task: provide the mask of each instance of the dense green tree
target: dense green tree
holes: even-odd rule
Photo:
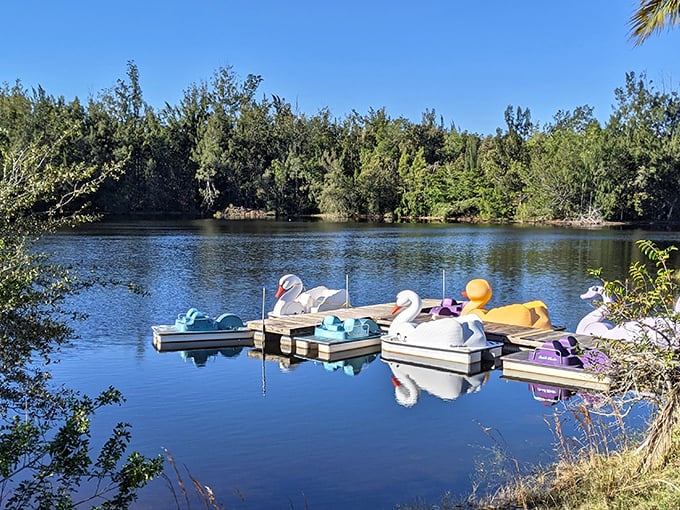
[[[424,150],[421,146],[414,155],[407,149],[402,150],[398,166],[398,172],[402,188],[401,194],[401,202],[397,210],[399,216],[413,217],[416,218],[429,215],[429,209],[426,202],[426,191],[432,186],[432,174],[431,167],[427,163],[424,156]]]
[[[122,422],[115,426],[109,438],[94,459],[90,440],[92,415],[101,407],[122,402],[122,395],[112,387],[93,399],[50,384],[49,364],[56,361],[59,347],[74,337],[69,321],[84,317],[67,309],[65,303],[68,297],[98,282],[80,278],[71,268],[52,264],[46,256],[35,251],[35,241],[44,234],[66,225],[76,224],[88,220],[86,200],[106,179],[120,175],[122,165],[110,162],[101,166],[71,164],[64,157],[72,152],[74,133],[79,135],[81,126],[77,125],[49,141],[37,130],[30,134],[36,138],[13,138],[6,129],[0,128],[0,276],[0,487],[0,506],[10,509],[39,508],[72,508],[83,502],[97,502],[104,508],[125,508],[136,499],[136,491],[162,470],[163,458],[148,459],[135,452],[124,458],[130,439],[129,425]]]
[[[625,86],[615,90],[617,105],[606,129],[607,141],[609,148],[608,157],[605,161],[607,183],[600,181],[609,188],[609,203],[619,204],[621,219],[650,219],[658,221],[668,221],[678,217],[678,199],[680,192],[680,98],[676,92],[660,92],[654,89],[653,84],[643,75],[638,77],[633,73],[627,73]]]
[[[593,211],[592,194],[592,185],[594,177],[591,154],[597,144],[596,138],[601,131],[599,124],[592,115],[592,108],[586,107],[577,108],[574,112],[558,112],[553,123],[543,131],[535,133],[527,143],[530,154],[529,166],[521,176],[526,185],[526,198],[518,213],[519,217],[543,219],[583,219],[591,216]]]
[[[431,213],[435,216],[447,218],[454,218],[462,216],[478,216],[480,211],[480,200],[484,189],[483,184],[484,176],[479,159],[481,140],[478,135],[465,132],[460,133],[453,126],[446,138],[443,151],[445,155],[443,165],[435,167],[431,186],[426,190]]]
[[[329,153],[325,153],[321,159],[321,164],[325,174],[323,185],[319,194],[319,208],[321,213],[328,215],[349,218],[357,213],[358,191],[351,175],[349,175],[342,166],[340,160]]]
[[[531,121],[530,110],[517,107],[514,112],[510,105],[505,112],[507,131],[503,132],[499,127],[494,137],[487,137],[482,144],[480,161],[487,182],[482,193],[482,199],[480,205],[480,212],[484,217],[493,218],[513,219],[518,207],[525,199],[525,185],[521,176],[526,174],[526,169],[529,163],[529,158],[526,141],[535,128]]]
[[[381,216],[395,211],[399,202],[399,180],[398,169],[401,156],[401,148],[404,141],[404,128],[407,124],[404,119],[392,120],[386,113],[384,109],[370,111],[368,116],[364,117],[362,144],[360,155],[360,171],[356,181],[358,186],[364,211],[371,216]]]

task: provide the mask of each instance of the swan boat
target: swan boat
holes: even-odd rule
[[[482,362],[482,360],[499,358],[502,353],[503,342],[492,342],[487,340],[481,319],[475,315],[456,317],[447,317],[429,320],[419,323],[414,321],[422,310],[422,301],[418,294],[411,290],[403,290],[398,294],[392,314],[399,312],[390,325],[387,333],[381,337],[381,349],[384,356],[397,355],[405,355],[465,365]]]
[[[173,325],[152,325],[153,339],[153,344],[157,351],[176,351],[200,349],[211,349],[225,347],[253,346],[253,331],[246,327],[239,317],[230,313],[226,313],[214,318],[206,313],[199,311],[195,308],[191,308],[184,314],[179,314]]]
[[[584,316],[577,326],[576,333],[588,335],[601,338],[626,341],[649,342],[663,348],[678,349],[680,345],[680,324],[671,318],[657,317],[646,317],[639,320],[629,321],[617,325],[606,319],[608,313],[607,306],[614,301],[606,292],[603,286],[595,286],[589,288],[586,293],[580,295],[581,299],[586,300],[601,298],[601,305]],[[680,298],[675,302],[674,311],[676,318],[680,313]]]
[[[503,376],[512,379],[534,382],[552,384],[574,388],[606,391],[610,387],[611,379],[603,373],[610,365],[609,357],[597,349],[588,349],[582,350],[574,336],[567,335],[557,340],[551,340],[532,350],[515,352],[502,357]]]
[[[349,292],[345,289],[330,289],[324,286],[317,286],[305,292],[301,278],[293,274],[286,274],[280,278],[277,291],[275,295],[277,299],[273,310],[269,313],[269,317],[281,317],[306,313],[315,313],[338,309],[349,305]]]
[[[310,357],[328,361],[332,358],[336,358],[354,353],[361,349],[369,353],[376,353],[380,351],[381,336],[383,332],[379,325],[370,318],[348,318],[343,321],[333,315],[327,315],[314,329],[314,333],[310,335],[294,336],[295,356]]]

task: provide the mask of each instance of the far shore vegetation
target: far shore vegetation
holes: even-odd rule
[[[555,113],[553,120],[542,126],[533,123],[529,106],[507,106],[504,125],[491,134],[469,133],[463,126],[445,125],[434,110],[424,112],[420,123],[390,116],[383,108],[336,118],[326,109],[312,115],[297,112],[293,104],[278,96],[257,96],[262,77],[249,75],[241,81],[231,67],[220,68],[205,82],[189,85],[179,103],[156,110],[144,101],[137,65],[129,61],[126,75],[111,88],[85,100],[54,97],[40,87],[26,89],[21,82],[0,85],[0,143],[9,162],[33,143],[54,147],[49,155],[64,164],[91,167],[116,164],[121,173],[107,179],[88,197],[95,211],[104,215],[156,215],[188,217],[323,217],[385,221],[437,220],[444,221],[563,222],[597,226],[613,222],[680,223],[680,181],[677,170],[680,160],[680,94],[665,84],[656,85],[643,74],[628,73],[612,93],[614,106],[606,123],[599,122],[588,105]]]

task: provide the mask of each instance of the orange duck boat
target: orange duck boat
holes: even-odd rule
[[[492,288],[486,279],[474,279],[469,281],[463,294],[468,300],[460,315],[473,314],[479,316],[483,321],[545,329],[552,329],[547,306],[540,299],[524,303],[511,304],[486,310],[484,307],[492,297]]]

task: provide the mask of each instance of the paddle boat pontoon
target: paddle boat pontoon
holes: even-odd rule
[[[311,357],[323,360],[330,360],[333,355],[344,354],[362,349],[376,352],[380,351],[381,336],[383,332],[378,324],[369,318],[349,318],[342,321],[335,315],[326,315],[320,324],[315,327],[313,335],[294,336],[295,355],[306,357]]]
[[[228,313],[223,314],[216,318],[212,318],[209,314],[199,311],[195,308],[191,308],[184,314],[179,314],[173,325],[158,325],[152,326],[154,347],[159,351],[171,351],[201,349],[212,349],[224,347],[253,346],[253,331],[246,327],[243,322],[238,316]]]
[[[609,388],[611,381],[609,377],[601,373],[609,367],[609,358],[603,353],[596,349],[588,349],[581,352],[575,337],[567,335],[557,340],[547,341],[541,346],[529,351],[521,351],[506,355],[501,358],[503,369],[503,377],[541,383],[552,383],[582,389],[588,389],[605,391]]]
[[[502,354],[502,343],[488,341],[485,335],[481,319],[475,315],[439,318],[422,322],[415,322],[422,309],[422,300],[416,292],[405,289],[398,294],[393,314],[401,311],[390,324],[387,334],[381,337],[381,348],[383,353],[389,355],[405,355],[437,360],[459,364],[469,364],[478,363],[484,359],[495,359]]]

